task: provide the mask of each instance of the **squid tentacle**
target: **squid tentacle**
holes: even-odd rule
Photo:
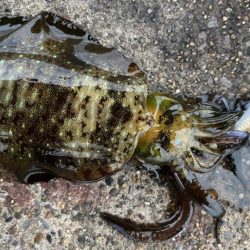
[[[177,210],[171,217],[167,219],[163,222],[147,224],[138,224],[134,222],[129,219],[121,218],[117,216],[106,213],[101,213],[100,215],[105,221],[122,234],[128,238],[137,241],[147,242],[160,241],[164,241],[169,239],[181,232],[187,226],[191,219],[193,212],[193,204],[186,192],[178,190],[178,192],[180,195],[180,202],[179,206]],[[165,176],[170,175],[168,170]],[[161,173],[162,176],[162,170]]]
[[[181,167],[181,168],[176,171],[175,171],[174,175],[178,185],[179,185],[180,189],[185,190],[185,191],[193,201],[199,205],[203,210],[212,216],[216,218],[221,218],[223,217],[225,213],[225,209],[224,208],[217,199],[217,193],[213,190],[205,190],[202,186],[194,172],[184,167]]]
[[[234,123],[239,116],[239,112],[235,113],[229,113],[215,117],[209,117],[203,118],[199,121],[193,121],[193,125],[196,126],[200,125],[204,128],[206,127],[210,127],[212,125],[217,126],[221,124],[222,125],[229,125]]]
[[[212,159],[208,162],[204,163],[190,150],[189,152],[191,156],[193,159],[193,165],[188,165],[188,168],[193,171],[199,173],[205,173],[211,170],[217,166],[220,161],[222,156],[220,155],[214,155],[214,158]]]
[[[200,143],[199,151],[204,152],[201,158],[193,152],[192,147],[189,151],[189,155],[191,155],[194,165],[187,165],[188,168],[194,172],[203,173],[207,172],[213,169],[226,157],[241,146],[241,145],[245,143],[248,137],[248,133],[241,131],[228,131],[220,135],[214,136],[209,137],[211,138],[202,138],[198,139]],[[217,145],[215,149],[208,146],[213,144]]]

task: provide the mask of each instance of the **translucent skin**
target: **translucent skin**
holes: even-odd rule
[[[133,63],[115,50],[101,46],[93,37],[69,21],[50,13],[44,12],[30,20],[22,17],[12,18],[4,17],[0,19],[0,161],[6,169],[15,174],[21,181],[28,182],[56,177],[61,177],[74,181],[95,181],[116,173],[134,154],[140,161],[157,164],[162,168],[160,174],[163,179],[172,178],[175,182],[179,198],[179,206],[176,212],[164,222],[141,225],[104,213],[100,215],[126,237],[141,241],[160,241],[168,239],[180,232],[190,221],[192,214],[192,199],[206,211],[216,217],[222,217],[224,210],[216,199],[214,192],[204,190],[194,173],[208,171],[233,150],[241,145],[247,139],[247,133],[228,131],[239,117],[239,112],[226,112],[213,105],[198,104],[192,101],[187,101],[184,106],[180,101],[161,93],[154,93],[147,96],[147,82],[144,73]]]
[[[249,133],[250,133],[250,106],[249,104],[246,110],[242,116],[236,123],[234,127],[235,130],[245,131]]]

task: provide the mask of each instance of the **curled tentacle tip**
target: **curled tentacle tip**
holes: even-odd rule
[[[100,217],[106,221],[111,224],[116,224],[116,222],[115,222],[119,217],[116,216],[108,213],[106,212],[101,212],[100,215]]]
[[[110,214],[104,212],[100,214],[101,218],[102,218],[115,229],[120,233],[129,239],[140,242],[146,242],[165,241],[175,236],[181,232],[187,225],[191,219],[193,212],[193,205],[190,199],[186,196],[184,196],[181,204],[179,208],[171,217],[160,223],[144,224],[138,224],[134,222],[129,219],[124,218],[120,218],[117,216]]]
[[[113,217],[116,217],[106,212],[101,212],[100,215],[101,218],[107,222],[112,225],[113,223],[114,225],[114,222],[115,218]]]
[[[126,232],[126,228],[127,230],[130,226],[132,229],[133,225],[130,225],[127,221],[126,223],[126,219],[123,219],[117,216],[110,214],[106,212],[101,212],[100,215],[101,218],[109,224],[120,233],[122,234],[129,239],[134,239],[131,235]]]

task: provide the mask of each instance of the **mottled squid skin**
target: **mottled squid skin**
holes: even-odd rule
[[[224,215],[224,210],[211,190],[205,190],[196,177],[196,172],[205,172],[216,166],[224,157],[242,144],[247,139],[247,134],[239,131],[229,131],[242,113],[234,111],[225,112],[214,104],[183,103],[162,93],[153,93],[147,96],[147,83],[145,75],[136,65],[116,51],[102,46],[87,33],[67,20],[50,13],[44,12],[32,19],[2,17],[0,21],[0,163],[24,182],[31,182],[34,176],[48,173],[52,176],[65,178],[74,181],[94,181],[111,175],[120,170],[123,164],[130,160],[133,154],[143,163],[158,164],[161,168],[161,177],[166,179],[170,176],[175,181],[179,198],[179,206],[176,212],[168,219],[160,223],[139,224],[105,213],[100,214],[104,219],[119,231],[131,239],[143,241],[161,241],[171,238],[185,228],[191,218],[193,209],[192,200],[213,216],[219,218]]]
[[[143,80],[136,81],[129,77],[122,82],[128,85],[121,92],[119,84],[115,85],[104,78],[98,79],[83,73],[78,74],[78,80],[71,78],[75,85],[63,86],[63,81],[58,80],[58,84],[49,84],[49,77],[59,73],[51,68],[48,76],[40,80],[37,71],[42,63],[36,63],[33,59],[26,62],[22,60],[15,62],[16,68],[11,69],[12,60],[4,59],[1,66],[1,75],[4,80],[0,81],[0,126],[2,143],[9,146],[3,153],[6,157],[15,158],[21,161],[35,162],[52,163],[61,168],[67,169],[68,165],[79,176],[71,176],[65,175],[68,179],[77,180],[89,180],[101,178],[105,174],[115,171],[132,156],[136,144],[137,134],[145,128],[146,113],[144,115],[145,105],[145,91],[146,87]],[[26,75],[30,79],[19,78],[19,72]],[[16,80],[6,80],[13,78],[13,70]],[[133,85],[129,85],[129,81],[134,81]],[[88,170],[81,171],[81,168],[88,168]],[[30,69],[29,72],[25,72],[25,68]],[[99,165],[93,168],[93,164]],[[35,68],[30,68],[35,64]]]
[[[0,125],[2,149],[1,158],[13,169],[13,159],[21,180],[26,173],[24,167],[28,173],[31,165],[38,166],[42,164],[56,175],[75,181],[94,180],[102,178],[119,169],[127,161],[131,158],[135,147],[138,133],[146,129],[150,120],[145,112],[145,101],[147,89],[146,80],[143,73],[138,71],[125,74],[115,74],[79,60],[73,53],[75,44],[79,44],[87,36],[90,40],[85,41],[86,47],[95,46],[96,51],[99,45],[87,35],[76,38],[65,46],[62,41],[49,39],[45,36],[34,38],[35,47],[22,54],[22,45],[18,52],[8,44],[14,44],[20,30],[16,30],[17,34],[13,38],[12,34],[3,40],[0,52]],[[25,26],[32,30],[44,16],[35,18]],[[111,50],[103,48],[103,53]],[[48,22],[51,16],[47,16]],[[40,29],[47,27],[42,25]],[[14,45],[20,48],[20,44]]]

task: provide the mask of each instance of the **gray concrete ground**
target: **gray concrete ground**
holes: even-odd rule
[[[104,45],[116,48],[128,57],[133,59],[147,74],[151,89],[161,90],[181,96],[187,94],[195,96],[210,92],[223,93],[230,97],[246,95],[250,97],[250,78],[249,69],[250,47],[249,0],[237,0],[217,1],[207,0],[201,1],[155,0],[116,0],[85,0],[52,1],[44,0],[0,0],[0,14],[35,15],[43,10],[50,10],[68,18],[83,27]],[[225,221],[220,230],[220,244],[215,244],[213,219],[196,207],[192,222],[185,231],[178,236],[164,243],[135,243],[125,238],[104,223],[98,216],[98,211],[107,211],[129,217],[140,222],[161,219],[174,195],[166,186],[158,186],[157,182],[149,178],[145,171],[137,169],[132,161],[124,171],[105,181],[89,185],[81,185],[62,180],[53,180],[48,183],[37,184],[28,186],[15,182],[4,173],[1,173],[0,192],[0,239],[1,249],[147,249],[249,249],[250,224],[249,201],[249,187],[245,187],[230,172],[219,166],[214,172],[202,177],[207,179],[211,187],[216,188],[227,209]],[[246,180],[250,180],[250,145],[238,152],[242,174]]]

